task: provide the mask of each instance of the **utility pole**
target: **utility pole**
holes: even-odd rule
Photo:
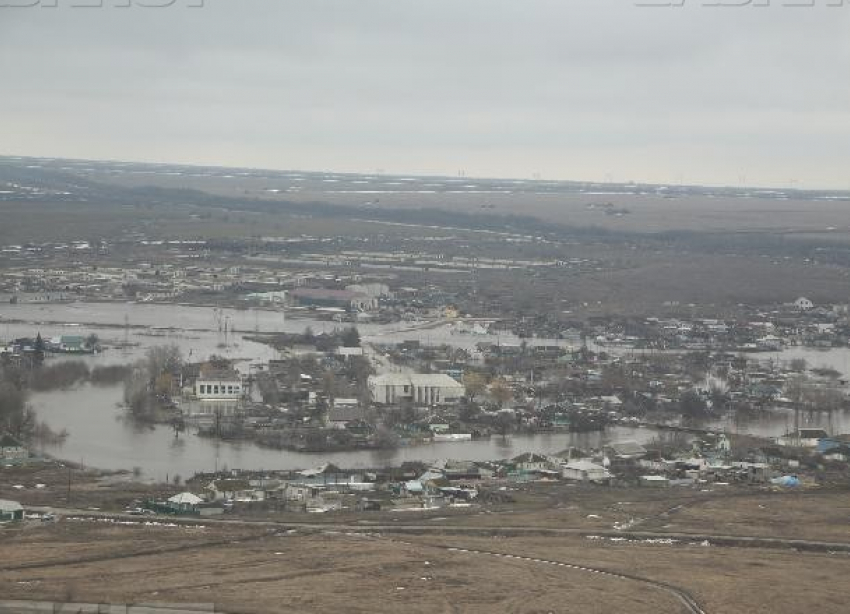
[[[129,315],[125,313],[124,320],[124,330],[123,349],[122,353],[126,356],[129,351]]]
[[[795,404],[794,417],[795,430],[794,437],[797,447],[799,447],[801,443],[800,438],[800,421],[801,401],[799,398]]]

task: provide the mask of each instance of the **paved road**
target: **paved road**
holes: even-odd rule
[[[569,536],[615,538],[624,538],[628,540],[648,540],[669,539],[687,543],[698,542],[708,542],[713,546],[772,548],[819,552],[850,552],[850,543],[770,537],[703,533],[684,533],[637,531],[624,531],[518,526],[463,526],[434,523],[428,524],[374,524],[370,523],[344,524],[325,522],[301,522],[235,519],[215,517],[136,516],[111,512],[55,507],[30,507],[26,508],[27,513],[52,513],[58,516],[69,516],[120,519],[130,521],[144,522],[155,518],[176,523],[245,526],[323,531],[328,530],[347,532],[374,532],[396,534],[427,534],[488,536],[499,535],[519,537],[524,536]]]

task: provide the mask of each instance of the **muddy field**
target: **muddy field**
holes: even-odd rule
[[[631,574],[677,587],[690,593],[707,612],[714,614],[793,614],[813,610],[837,614],[845,612],[850,590],[845,579],[850,569],[850,558],[845,555],[799,553],[788,550],[772,550],[725,548],[699,542],[655,543],[546,537],[542,538],[501,538],[429,539],[428,543],[459,545],[465,549],[569,562],[588,567]],[[652,593],[649,587],[633,587],[634,596]],[[471,563],[493,557],[471,553],[467,555]],[[566,606],[556,612],[582,612],[581,608]]]
[[[604,580],[586,572],[489,558],[473,561],[460,553],[424,544],[404,544],[388,539],[349,534],[314,534],[260,533],[236,535],[212,528],[115,527],[69,522],[49,528],[38,528],[2,538],[0,556],[4,567],[0,581],[0,593],[9,598],[101,602],[215,602],[220,611],[238,613],[301,612],[567,612],[599,612],[672,613],[680,611],[675,599],[661,592],[635,590],[629,583]],[[88,562],[69,563],[82,558]]]
[[[218,611],[248,614],[274,612],[476,612],[675,613],[688,611],[676,595],[659,586],[659,582],[693,597],[707,613],[793,614],[812,606],[825,613],[842,613],[849,595],[845,579],[850,570],[848,555],[800,553],[789,550],[717,547],[706,543],[657,540],[638,542],[570,536],[546,537],[406,536],[402,538],[375,532],[275,530],[212,526],[182,527],[159,524],[116,525],[92,521],[66,520],[56,525],[30,527],[0,534],[0,593],[7,598],[120,603],[216,603]]]
[[[707,534],[826,541],[850,543],[850,491],[845,489],[828,491],[818,489],[793,491],[764,488],[719,486],[703,489],[592,488],[559,485],[550,487],[536,485],[517,495],[518,503],[510,506],[497,506],[475,513],[446,517],[441,523],[461,526],[516,527],[535,527],[589,531],[629,530],[662,533]]]

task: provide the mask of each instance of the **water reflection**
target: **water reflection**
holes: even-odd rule
[[[188,476],[197,471],[211,471],[224,468],[269,469],[291,469],[311,467],[327,461],[345,467],[364,468],[397,464],[407,461],[434,461],[440,459],[490,460],[512,457],[524,452],[553,453],[571,447],[598,447],[603,441],[633,439],[647,443],[655,434],[647,429],[616,427],[602,433],[576,434],[548,434],[529,436],[494,437],[488,440],[454,443],[450,442],[398,448],[394,450],[368,450],[315,454],[262,448],[247,442],[223,442],[186,433],[175,439],[173,430],[166,426],[140,425],[127,418],[114,402],[121,394],[121,386],[95,388],[88,384],[73,390],[38,394],[32,400],[40,417],[56,429],[68,429],[69,437],[60,445],[44,447],[44,451],[60,457],[83,461],[86,465],[110,469],[141,469],[150,477],[164,479],[166,474]]]

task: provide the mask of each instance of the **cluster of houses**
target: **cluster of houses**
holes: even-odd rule
[[[160,512],[195,515],[209,515],[233,512],[331,512],[336,511],[421,510],[512,502],[511,490],[526,483],[553,484],[564,483],[653,488],[694,487],[735,484],[768,487],[793,487],[815,482],[815,471],[825,463],[849,460],[850,436],[828,437],[824,432],[809,429],[801,431],[793,442],[754,443],[733,454],[731,439],[723,434],[709,435],[677,450],[664,451],[632,441],[613,442],[589,453],[572,447],[557,454],[525,453],[508,460],[483,462],[444,460],[431,463],[405,462],[401,466],[367,470],[343,469],[329,463],[301,471],[235,471],[213,474],[198,474],[186,482],[187,490],[166,501],[148,503],[148,507]]]
[[[850,341],[850,321],[848,317],[848,304],[816,305],[809,298],[801,297],[791,303],[770,308],[749,308],[744,315],[731,319],[698,317],[692,318],[652,317],[628,320],[598,318],[596,322],[589,323],[584,332],[597,346],[613,348],[646,348],[692,350],[715,350],[745,352],[777,352],[789,346],[830,347],[846,347]]]
[[[438,315],[443,306],[440,292],[426,292],[421,288],[398,288],[392,292],[387,282],[396,276],[380,273],[367,275],[330,273],[322,268],[287,271],[258,265],[218,266],[200,264],[193,258],[178,258],[174,262],[157,264],[133,262],[121,267],[81,264],[71,268],[11,267],[0,271],[0,292],[9,295],[11,303],[49,303],[85,300],[134,300],[140,302],[185,302],[214,303],[239,308],[290,309],[296,312],[303,310],[342,320],[358,319],[369,320],[381,313],[392,321],[414,312],[417,318],[425,308]],[[197,255],[204,250],[205,242],[176,241],[168,247]]]
[[[227,474],[201,474],[186,482],[189,490],[162,502],[148,502],[152,509],[182,514],[208,515],[252,510],[306,512],[325,512],[343,510],[375,511],[380,510],[417,510],[451,506],[466,506],[475,501],[491,501],[501,486],[541,478],[605,484],[614,477],[603,467],[587,460],[569,460],[527,454],[505,462],[440,461],[430,464],[411,462],[398,467],[370,470],[347,470],[328,464],[301,471],[259,473],[234,471]],[[495,500],[504,500],[505,496],[497,496]]]
[[[836,372],[790,361],[768,360],[733,352],[694,352],[677,357],[661,353],[614,353],[570,345],[506,344],[481,341],[472,349],[425,345],[417,341],[374,347],[368,356],[360,345],[344,346],[316,334],[310,342],[285,348],[282,358],[255,367],[248,377],[226,366],[204,366],[183,381],[183,419],[228,431],[228,421],[239,422],[238,436],[274,446],[315,451],[376,446],[374,435],[380,423],[386,424],[400,440],[461,440],[502,432],[580,431],[601,430],[611,423],[679,426],[688,415],[682,399],[689,395],[699,400],[697,418],[716,419],[739,410],[791,411],[801,403],[789,389],[803,377],[807,387],[820,393],[817,410],[839,410],[850,398],[850,381]],[[835,407],[825,407],[827,396],[834,401]],[[387,417],[402,412],[404,421]],[[383,373],[373,374],[377,365]]]
[[[98,337],[91,335],[87,336],[75,335],[62,335],[60,336],[40,338],[18,338],[0,346],[0,354],[11,360],[21,359],[39,353],[65,354],[80,355],[97,353],[100,349]]]
[[[344,469],[328,463],[301,471],[229,471],[196,475],[185,483],[185,490],[164,500],[151,500],[129,512],[208,516],[232,513],[368,511],[409,511],[512,503],[511,492],[526,485],[586,484],[601,487],[630,487],[657,488],[743,485],[784,488],[824,482],[831,475],[844,485],[850,474],[850,435],[830,436],[823,430],[806,428],[772,441],[743,437],[733,449],[732,437],[719,433],[708,433],[669,445],[644,445],[634,441],[611,442],[589,452],[574,447],[555,454],[528,452],[507,460],[481,462],[450,460],[431,462],[406,462],[399,466],[374,469]],[[0,437],[0,457],[6,465],[28,458],[26,446],[7,434]],[[0,501],[0,523],[23,519],[23,510],[16,502]]]
[[[301,471],[254,472],[232,471],[222,474],[198,474],[186,482],[187,490],[165,501],[148,502],[148,507],[160,512],[195,515],[208,515],[249,511],[329,512],[343,510],[416,510],[510,502],[512,487],[533,482],[657,487],[690,486],[708,483],[766,484],[781,472],[771,469],[769,463],[731,459],[729,440],[721,435],[708,445],[681,452],[668,458],[635,442],[612,443],[590,454],[573,448],[558,454],[525,453],[509,460],[481,462],[445,460],[433,463],[407,462],[400,466],[369,470],[350,470],[327,464]]]

